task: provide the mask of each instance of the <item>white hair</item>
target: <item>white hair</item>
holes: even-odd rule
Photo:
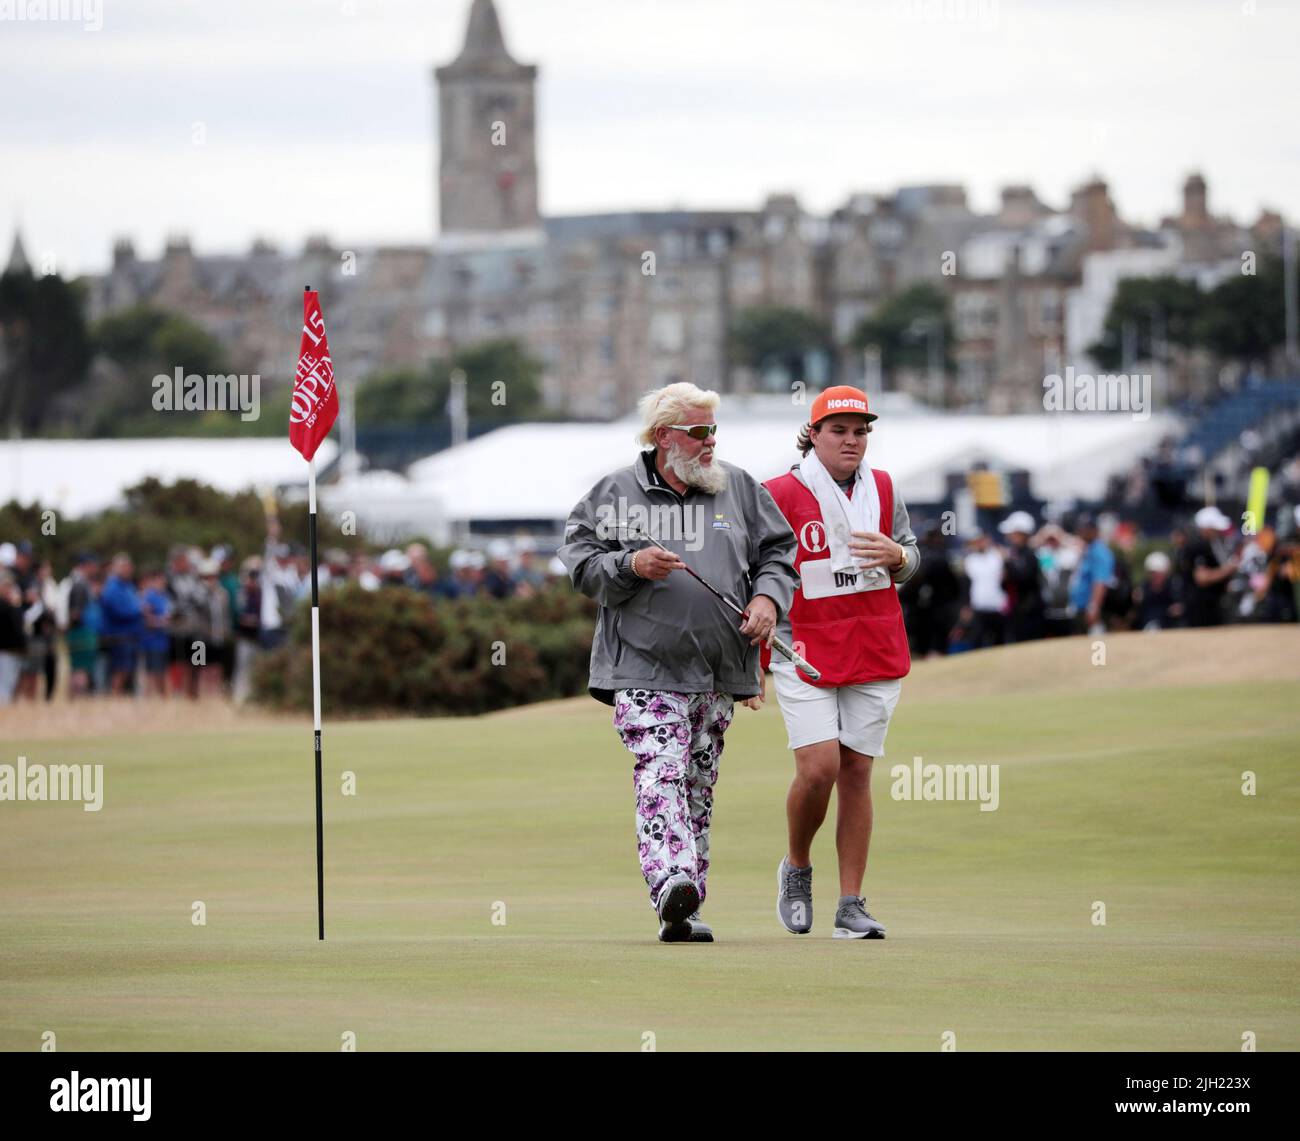
[[[638,401],[638,410],[642,419],[643,427],[637,441],[647,448],[656,446],[655,435],[658,428],[682,422],[684,416],[695,409],[715,410],[721,401],[718,393],[711,390],[703,390],[688,382],[678,382],[647,393]]]

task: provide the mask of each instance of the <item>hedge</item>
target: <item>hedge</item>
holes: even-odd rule
[[[324,591],[320,598],[322,709],[332,715],[388,711],[425,715],[471,715],[532,702],[585,694],[596,611],[596,603],[559,582],[529,598],[436,600],[408,588],[385,586],[371,592],[351,583]],[[259,657],[254,672],[254,700],[278,709],[311,710],[310,606],[301,603],[294,613],[287,645]]]

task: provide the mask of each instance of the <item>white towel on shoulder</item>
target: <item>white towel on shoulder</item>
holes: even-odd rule
[[[864,579],[888,575],[882,566],[864,571],[849,550],[850,533],[856,531],[880,531],[880,498],[874,475],[865,457],[855,473],[852,497],[847,496],[817,457],[815,451],[810,451],[800,464],[800,472],[804,481],[817,500],[826,530],[832,570],[838,572],[862,572]]]

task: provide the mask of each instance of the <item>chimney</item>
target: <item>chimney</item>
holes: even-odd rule
[[[1207,187],[1205,180],[1199,173],[1192,173],[1185,181],[1183,188],[1183,212],[1181,222],[1184,229],[1199,230],[1208,228],[1210,221],[1208,212]]]
[[[129,237],[119,236],[114,241],[112,251],[112,263],[115,270],[134,263],[136,256],[133,242]]]
[[[1087,232],[1087,248],[1089,252],[1115,249],[1118,245],[1120,225],[1113,203],[1109,198],[1107,184],[1099,177],[1094,177],[1091,181],[1073,192],[1071,207],[1071,214],[1081,222]]]
[[[1005,186],[1001,192],[1000,222],[1008,227],[1021,228],[1032,224],[1044,212],[1031,187],[1022,185]]]

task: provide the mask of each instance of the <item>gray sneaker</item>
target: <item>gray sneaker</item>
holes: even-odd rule
[[[656,901],[656,911],[661,923],[672,925],[679,924],[697,910],[700,904],[700,897],[697,887],[685,872],[677,872],[672,875],[661,885]]]
[[[798,868],[790,865],[783,856],[778,869],[778,887],[777,910],[778,919],[788,932],[799,934],[810,932],[812,925],[812,867]]]
[[[886,937],[884,927],[869,914],[864,897],[845,896],[840,898],[835,918],[834,938],[858,939],[873,938],[882,939]]]

